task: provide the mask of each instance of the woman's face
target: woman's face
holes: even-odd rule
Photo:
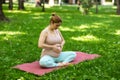
[[[59,23],[53,23],[53,25],[54,29],[58,29],[61,24],[61,22],[57,22]]]

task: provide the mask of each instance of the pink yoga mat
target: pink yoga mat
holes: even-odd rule
[[[53,71],[59,69],[63,67],[49,68],[44,68],[40,67],[39,62],[37,61],[34,62],[21,64],[13,67],[14,68],[24,71],[28,72],[26,73],[31,73],[36,75],[40,75],[40,76]],[[77,56],[73,62],[70,63],[75,64],[77,64],[86,60],[91,60],[96,58],[100,56],[101,55],[95,54],[89,54],[81,52],[76,52]]]

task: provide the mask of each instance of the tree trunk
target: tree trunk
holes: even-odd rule
[[[7,0],[1,0],[3,4],[4,3],[5,5],[6,1]]]
[[[0,21],[9,21],[9,19],[5,17],[5,16],[2,9],[2,0],[0,0]]]
[[[117,14],[120,15],[120,0],[116,0],[117,8]]]
[[[95,0],[96,8],[96,15],[98,12],[98,2],[99,1]]]
[[[43,3],[42,7],[42,11],[45,12],[45,0],[42,0],[42,5]]]
[[[9,10],[13,10],[13,0],[9,0]]]
[[[24,4],[24,0],[18,0],[18,10],[25,10]]]

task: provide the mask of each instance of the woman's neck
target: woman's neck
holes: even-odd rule
[[[50,26],[49,24],[48,28],[50,31],[54,31],[54,30],[51,24]]]

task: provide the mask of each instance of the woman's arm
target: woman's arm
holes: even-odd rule
[[[60,35],[62,40],[61,45],[61,47],[62,49],[65,43],[64,37],[62,35],[60,31],[58,29],[58,31]]]
[[[47,33],[44,29],[40,34],[40,36],[38,42],[38,46],[39,48],[43,48],[52,49],[53,47],[53,45],[49,45],[45,44],[45,40],[47,36]]]

